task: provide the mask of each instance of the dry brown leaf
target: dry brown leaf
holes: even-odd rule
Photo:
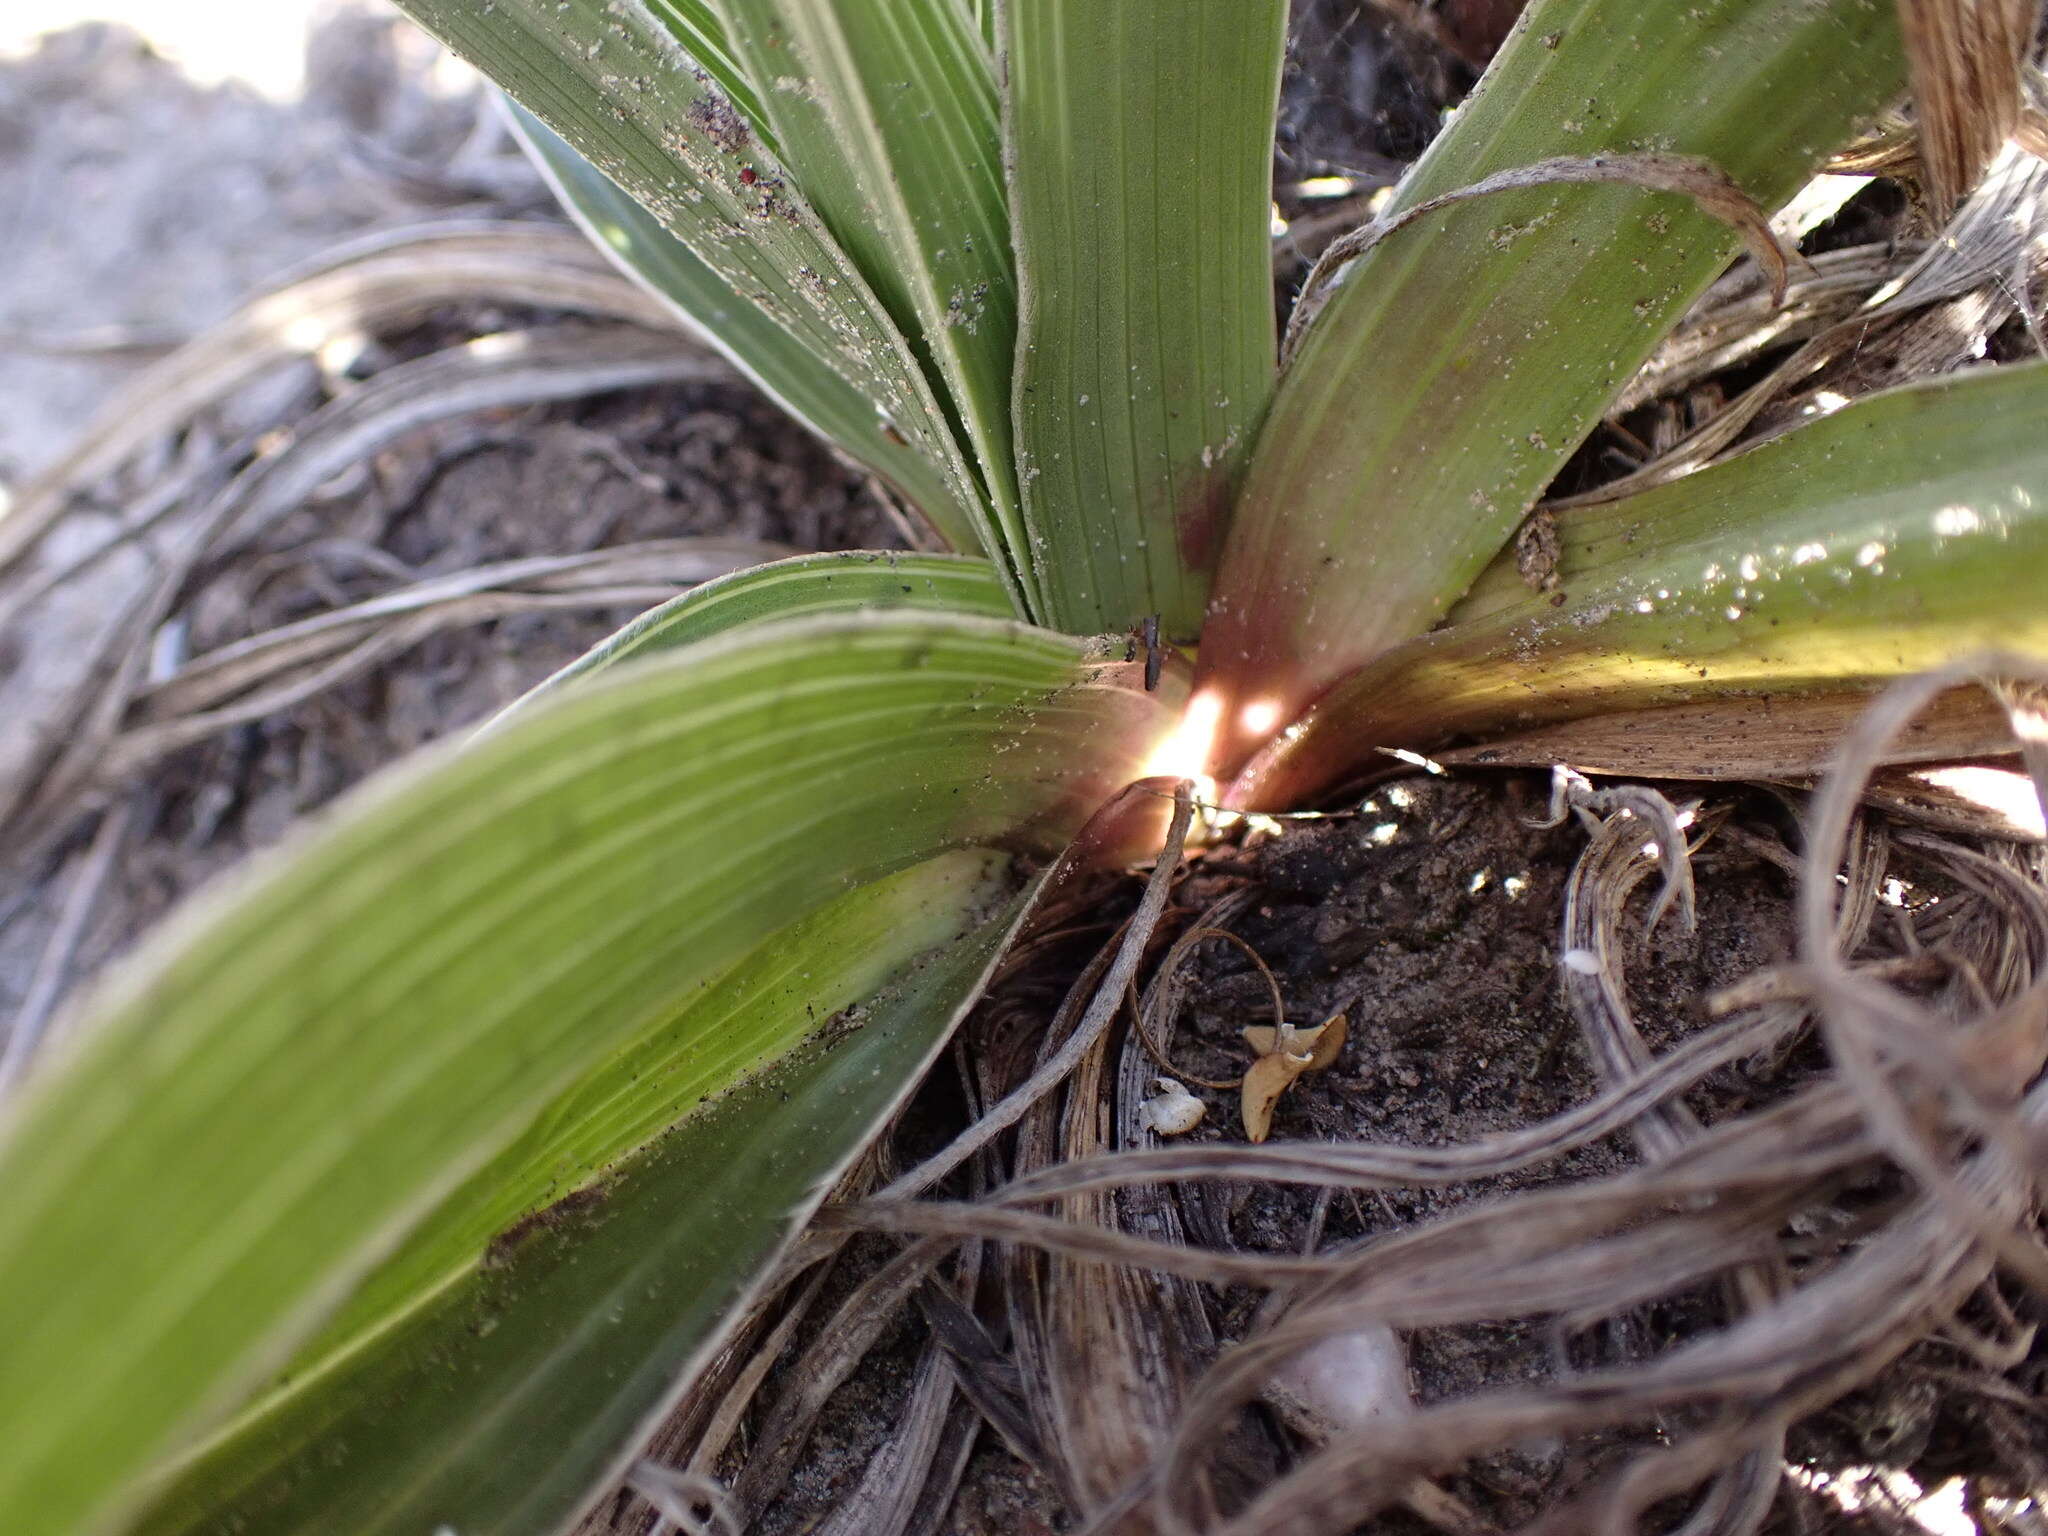
[[[2048,161],[2048,114],[2038,108],[2030,106],[2023,110],[2014,131],[2014,140],[2026,151],[2038,158]]]
[[[1917,118],[1919,149],[1936,224],[1944,223],[1975,185],[2020,122],[2023,68],[2037,0],[1897,0],[1903,37],[1910,68]]]
[[[1279,1048],[1288,1054],[1310,1056],[1308,1070],[1323,1070],[1334,1061],[1347,1036],[1348,1028],[1346,1015],[1340,1012],[1320,1026],[1304,1029],[1287,1024],[1286,1040],[1276,1040],[1277,1030],[1272,1026],[1247,1026],[1241,1030],[1241,1036],[1258,1056],[1271,1055]]]
[[[1274,1110],[1282,1093],[1310,1064],[1310,1056],[1277,1051],[1258,1057],[1245,1074],[1241,1091],[1241,1113],[1248,1140],[1255,1144],[1264,1142],[1270,1133]]]
[[[1333,1064],[1349,1033],[1346,1014],[1339,1012],[1323,1024],[1310,1029],[1299,1029],[1291,1025],[1245,1027],[1241,1034],[1259,1056],[1245,1074],[1241,1086],[1241,1111],[1248,1139],[1255,1144],[1265,1141],[1270,1133],[1275,1106],[1289,1084],[1304,1072],[1322,1070]]]
[[[1538,727],[1480,745],[1441,751],[1435,757],[1445,765],[1490,767],[1570,765],[1587,772],[1713,780],[1806,778],[1824,772],[1842,734],[1870,703],[1867,694],[1836,693],[1717,700],[1618,712]],[[1957,689],[1902,731],[1888,756],[1895,763],[1942,762],[2008,751],[2012,737],[2003,709],[1977,689]]]

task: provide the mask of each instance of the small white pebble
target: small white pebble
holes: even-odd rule
[[[1191,1130],[1203,1119],[1206,1109],[1204,1102],[1193,1095],[1179,1081],[1163,1077],[1154,1081],[1160,1093],[1140,1104],[1139,1117],[1143,1127],[1161,1136],[1179,1135]]]
[[[1403,1417],[1414,1409],[1404,1348],[1393,1330],[1382,1323],[1328,1338],[1283,1365],[1270,1379],[1269,1388],[1301,1409],[1320,1424],[1336,1431],[1359,1429],[1372,1423]]]
[[[1593,951],[1583,948],[1574,948],[1565,951],[1560,958],[1563,966],[1577,974],[1590,976],[1598,974],[1601,968],[1598,957]]]

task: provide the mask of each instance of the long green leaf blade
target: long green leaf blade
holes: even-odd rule
[[[1165,708],[1069,639],[1009,624],[929,615],[869,615],[752,628],[570,690],[460,750],[441,750],[365,789],[324,834],[241,881],[162,935],[90,1009],[82,1057],[36,1086],[0,1133],[0,1295],[34,1323],[0,1353],[0,1528],[24,1536],[96,1530],[134,1494],[133,1478],[216,1422],[399,1238],[580,1076],[772,934],[841,893],[957,846],[1057,847],[1105,797],[1135,776],[1164,726]]]
[[[1014,403],[1020,485],[1034,549],[1047,552],[1041,575],[1049,623],[1078,632],[1119,632],[1156,612],[1170,640],[1196,639],[1232,495],[1275,382],[1275,348],[1268,222],[1273,128],[1288,12],[1284,0],[1117,0],[1015,0],[1006,8],[1006,137],[1021,293]]]
[[[1733,697],[1759,698],[1872,690],[1886,680],[1986,648],[2048,653],[2048,377],[2048,362],[1971,372],[1869,398],[1712,468],[1624,500],[1562,514],[1561,594],[1530,592],[1505,559],[1485,575],[1448,626],[1388,652],[1333,690],[1296,731],[1255,762],[1235,792],[1244,803],[1278,804],[1334,781],[1376,747],[1436,747],[1452,736],[1479,737],[1599,713]]]
[[[781,931],[716,980],[712,990],[622,1045],[553,1102],[527,1131],[462,1186],[409,1234],[402,1248],[373,1273],[295,1363],[292,1375],[386,1324],[419,1297],[484,1259],[492,1238],[532,1211],[589,1184],[600,1173],[708,1105],[735,1082],[755,1077],[814,1035],[823,1022],[885,989],[895,972],[919,955],[957,939],[977,913],[1005,894],[1007,855],[964,849],[869,883]]]
[[[274,1533],[561,1529],[641,1440],[649,1420],[677,1396],[741,1310],[736,1304],[877,1122],[906,1094],[977,989],[1017,911],[1001,857],[961,851],[854,892],[765,945],[668,1027],[614,1057],[438,1212],[350,1303],[355,1325],[390,1315],[390,1297],[419,1298],[409,1314],[323,1374],[316,1360],[294,1364],[291,1389],[179,1475],[136,1529],[157,1536],[241,1527]],[[767,1054],[738,1088],[705,1098],[704,1056],[742,1047]],[[521,1222],[508,1188],[535,1189],[535,1172],[558,1174],[554,1194],[587,1191]],[[860,1009],[819,1033],[819,1023],[858,1003]]]
[[[567,682],[586,677],[627,660],[695,643],[743,626],[796,617],[905,608],[998,618],[1008,615],[1008,598],[992,567],[986,561],[956,556],[853,551],[814,553],[756,566],[701,584],[643,614],[536,687],[514,709]]]
[[[995,548],[983,492],[906,337],[774,156],[641,0],[406,0],[408,14],[480,70],[644,207],[744,301],[756,305],[814,358],[872,404],[883,436],[894,433],[935,466],[954,507],[926,513],[938,527],[971,523],[982,530],[981,545]]]
[[[974,453],[1003,537],[984,544],[1027,595],[1029,616],[1044,622],[1043,596],[1018,512],[1009,410],[1016,304],[993,64],[986,43],[954,0],[719,0],[733,48],[759,86],[764,106],[797,184],[918,350]]]
[[[1286,371],[1257,447],[1233,523],[1202,653],[1225,704],[1226,761],[1257,744],[1240,712],[1286,720],[1353,667],[1436,622],[1484,566],[1648,352],[1729,259],[1737,237],[1683,197],[1626,186],[1557,185],[1497,193],[1425,216],[1350,265]],[[1545,158],[1647,149],[1710,160],[1767,209],[1787,199],[1860,122],[1900,94],[1904,69],[1891,0],[1538,0],[1469,100],[1402,185],[1391,212]]]
[[[811,346],[756,304],[745,299],[648,212],[545,125],[515,103],[511,105],[519,135],[558,196],[597,245],[623,269],[664,299],[784,408],[884,480],[926,519],[951,548],[971,553],[980,549],[980,530],[970,508],[958,502],[939,465],[886,425],[869,398],[842,374],[821,364]]]

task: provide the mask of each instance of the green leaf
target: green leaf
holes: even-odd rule
[[[1016,336],[1016,295],[1002,167],[995,74],[987,44],[956,0],[719,0],[734,50],[760,88],[763,105],[797,184],[918,350],[966,442],[971,442],[1002,536],[983,543],[1027,596],[1026,615],[1044,621],[1043,597],[1018,512],[1010,417],[1012,357]]]
[[[963,10],[992,52],[997,47],[997,33],[1000,22],[998,0],[959,0]]]
[[[1275,365],[1269,214],[1273,127],[1288,10],[1283,0],[1116,0],[1019,0],[1007,7],[1006,131],[1021,294],[1014,404],[1020,481],[1050,623],[1079,632],[1120,631],[1157,612],[1168,638],[1190,643],[1198,632],[1232,494],[1274,385]]]
[[[325,1371],[311,1360],[294,1364],[291,1385],[179,1475],[136,1528],[156,1536],[240,1527],[272,1534],[564,1529],[723,1341],[748,1292],[872,1130],[909,1091],[978,989],[1023,904],[1007,898],[1004,857],[960,851],[862,888],[768,942],[668,1025],[614,1056],[440,1210],[352,1301],[344,1323],[386,1322],[379,1334]],[[750,1055],[741,1086],[706,1098]],[[549,1188],[555,1201],[516,1221]]]
[[[599,1062],[677,1010],[768,936],[847,891],[958,846],[1059,847],[1094,807],[1132,778],[1167,725],[1165,708],[1070,639],[1001,622],[930,615],[860,615],[749,628],[567,691],[462,748],[435,751],[355,794],[328,827],[172,923],[88,1008],[81,1057],[31,1087],[0,1136],[0,1296],[35,1322],[0,1350],[0,1529],[14,1536],[97,1530],[135,1496],[136,1477],[222,1419],[410,1228]]]
[[[1258,743],[1238,715],[1247,704],[1286,721],[1347,671],[1437,621],[1484,566],[1662,335],[1729,260],[1738,236],[1683,197],[1629,186],[1555,185],[1508,191],[1447,207],[1384,240],[1348,267],[1287,368],[1259,441],[1230,533],[1202,654],[1226,708],[1226,763]],[[1783,203],[1860,122],[1901,93],[1904,70],[1891,0],[1538,0],[1453,121],[1403,182],[1390,213],[1543,158],[1648,150],[1711,161],[1767,209]]]
[[[777,159],[641,0],[406,0],[407,14],[480,70],[638,202],[747,303],[755,305],[802,349],[872,404],[883,437],[893,432],[929,461],[953,506],[921,505],[936,527],[974,525],[984,547],[994,547],[984,495],[915,354],[860,272],[818,220]]]
[[[567,682],[607,669],[626,659],[681,647],[745,625],[800,616],[906,608],[1001,618],[1009,613],[1007,594],[986,561],[957,556],[853,551],[808,554],[757,566],[703,583],[642,615],[543,682],[512,707],[517,708]]]
[[[980,533],[970,508],[957,501],[938,464],[896,432],[893,437],[866,394],[839,372],[821,365],[809,341],[786,329],[765,310],[740,295],[644,209],[539,120],[513,102],[511,108],[519,135],[556,193],[598,247],[675,309],[782,407],[873,472],[927,518],[950,547],[969,552],[979,550]]]
[[[1966,373],[1872,397],[1694,475],[1620,501],[1560,514],[1559,593],[1531,592],[1505,558],[1484,576],[1448,626],[1389,652],[1339,685],[1293,733],[1255,761],[1233,792],[1234,803],[1281,805],[1335,781],[1374,747],[1435,747],[1454,735],[1482,737],[1587,715],[1716,699],[1862,691],[1982,648],[2048,653],[2048,389],[2048,362]]]

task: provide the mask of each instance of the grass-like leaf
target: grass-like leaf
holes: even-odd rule
[[[963,441],[971,444],[1003,537],[983,543],[1026,595],[1028,617],[1045,621],[1043,596],[1018,510],[1009,404],[1016,325],[1016,288],[1002,170],[996,84],[990,49],[956,0],[719,0],[733,48],[750,72],[795,181],[919,351]]]
[[[980,549],[980,530],[970,508],[957,501],[938,464],[882,420],[866,395],[840,372],[821,366],[809,343],[734,289],[641,206],[540,121],[513,102],[511,108],[519,134],[556,193],[599,248],[666,301],[784,408],[884,480],[926,519],[951,548],[971,553]]]
[[[1005,125],[1021,289],[1015,404],[1019,479],[1050,623],[1077,632],[1117,632],[1156,612],[1169,639],[1191,643],[1199,629],[1232,495],[1274,384],[1275,348],[1268,221],[1273,123],[1287,19],[1284,0],[1117,0],[1019,0],[1007,7]]]
[[[957,846],[1056,847],[1138,768],[1164,727],[1165,708],[1065,638],[999,621],[873,614],[750,628],[570,690],[462,749],[433,752],[359,793],[326,832],[188,912],[89,1007],[83,1055],[32,1088],[0,1135],[0,1294],[35,1323],[0,1352],[0,1527],[14,1536],[74,1536],[115,1514],[144,1470],[217,1422],[409,1229],[595,1065],[681,1008],[763,939],[844,892]]]
[[[2048,649],[2048,440],[2048,362],[1964,374],[1875,396],[1689,477],[1621,501],[1560,514],[1559,592],[1531,592],[1504,558],[1483,577],[1446,627],[1387,653],[1340,685],[1291,733],[1254,762],[1236,793],[1246,803],[1281,804],[1331,782],[1375,746],[1427,747],[1581,716],[1718,698],[1860,691],[1982,648]]]
[[[587,677],[626,660],[698,642],[739,627],[795,617],[904,608],[996,618],[1008,615],[1007,594],[987,561],[960,556],[848,551],[804,555],[756,566],[705,582],[645,613],[537,686],[515,708],[571,680]]]
[[[770,149],[641,0],[406,0],[405,8],[419,23],[490,78],[651,213],[744,302],[757,307],[809,354],[869,402],[884,438],[893,433],[930,462],[954,506],[940,510],[921,502],[936,527],[970,523],[983,530],[980,545],[994,548],[983,490],[910,344],[857,267],[831,236]]]
[[[636,1447],[650,1419],[677,1395],[743,1309],[740,1298],[875,1124],[906,1094],[977,988],[1017,910],[1003,856],[963,851],[920,865],[849,895],[769,941],[672,1021],[613,1056],[439,1210],[352,1300],[330,1335],[347,1357],[295,1362],[288,1387],[182,1472],[136,1528],[153,1536],[207,1532],[235,1522],[270,1533],[560,1529]],[[746,1064],[741,1087],[705,1097],[734,1076]]]
[[[1444,208],[1385,240],[1345,270],[1281,380],[1235,513],[1203,649],[1214,683],[1234,706],[1256,701],[1288,718],[1359,663],[1435,623],[1485,565],[1652,347],[1726,263],[1739,237],[1683,196],[1626,186],[1559,185],[1513,190]],[[1643,149],[1705,160],[1768,209],[1788,198],[1861,121],[1900,94],[1904,72],[1893,5],[1873,0],[1538,0],[1457,116],[1401,185],[1390,215],[1502,172],[1551,158]],[[1226,719],[1225,760],[1256,743],[1232,709]]]

